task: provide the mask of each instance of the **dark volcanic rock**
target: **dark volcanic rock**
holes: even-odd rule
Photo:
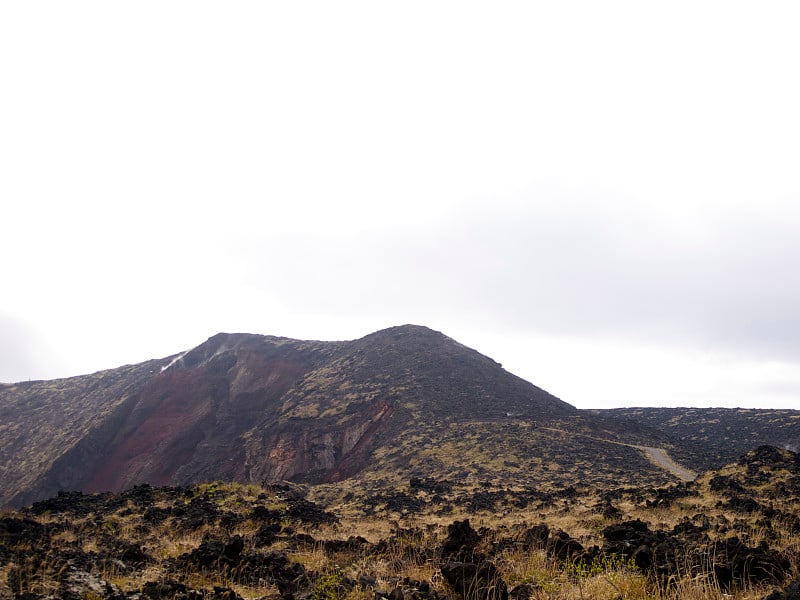
[[[724,492],[731,494],[736,494],[743,493],[745,490],[743,486],[737,480],[732,477],[723,475],[716,475],[710,480],[709,484],[711,491]]]
[[[466,600],[508,600],[508,592],[507,587],[499,572],[491,562],[485,561],[479,564],[459,562],[445,562],[441,567],[441,571],[444,578],[454,591],[459,594]]]
[[[451,560],[470,560],[474,556],[476,547],[481,541],[480,537],[476,531],[471,527],[468,519],[461,521],[454,521],[448,528],[448,534],[441,547],[441,551],[442,559],[446,561]]]
[[[325,540],[322,545],[327,552],[340,552],[347,551],[354,552],[359,550],[365,546],[369,545],[369,541],[361,536],[351,536],[346,540]]]
[[[763,600],[800,600],[800,578],[791,583],[782,590],[776,590],[764,598]]]
[[[116,545],[116,553],[118,557],[126,566],[141,567],[147,563],[152,562],[152,558],[148,554],[144,552],[140,544],[136,543],[129,543],[119,539]]]
[[[47,513],[52,513],[69,514],[75,516],[85,516],[94,513],[102,512],[105,507],[105,503],[106,497],[98,494],[87,494],[77,491],[72,492],[60,491],[54,497],[34,503],[30,508],[30,512],[35,515],[41,515]]]
[[[722,503],[722,507],[732,511],[746,513],[753,513],[762,509],[762,506],[754,499],[750,497],[733,496],[727,503]]]
[[[176,572],[197,570],[203,572],[214,571],[227,576],[234,582],[249,585],[264,581],[274,583],[283,595],[293,594],[309,584],[303,564],[290,562],[286,554],[279,552],[260,553],[251,551],[245,552],[243,539],[237,535],[225,541],[208,539],[204,540],[199,547],[189,553],[183,554],[176,559],[174,568]]]
[[[62,577],[61,584],[58,596],[63,600],[85,600],[88,598],[101,598],[105,600],[124,600],[125,596],[119,588],[108,582],[103,580],[96,576],[83,571],[69,569]]]
[[[253,542],[256,547],[265,547],[271,545],[275,540],[278,534],[281,530],[281,525],[278,523],[271,523],[262,526],[256,533],[253,538]]]
[[[51,527],[46,526],[32,519],[11,517],[0,517],[0,543],[9,546],[14,546],[22,542],[28,543],[33,542],[42,545],[42,542],[50,536],[51,532]]]
[[[178,557],[177,562],[179,566],[200,570],[218,570],[225,572],[237,565],[244,546],[241,536],[237,535],[224,542],[218,540],[208,539],[203,540],[198,548]]]
[[[651,531],[646,523],[637,520],[624,522],[607,527],[603,532],[605,541],[601,551],[603,555],[611,557],[617,556],[633,559],[638,567],[646,572],[652,572],[665,581],[673,576],[684,575],[688,572],[702,573],[711,563],[716,583],[724,590],[755,583],[781,581],[789,571],[791,566],[788,560],[779,553],[772,551],[764,544],[758,547],[748,547],[735,537],[710,543],[703,527],[686,522],[677,525],[672,532]]]
[[[555,534],[551,535],[547,543],[547,554],[563,561],[572,560],[583,554],[585,548],[577,541],[562,530],[558,530]]]
[[[141,593],[144,599],[149,600],[170,600],[177,597],[184,598],[188,597],[189,588],[184,584],[171,580],[148,582],[143,585],[141,589]]]
[[[365,514],[373,514],[376,506],[383,504],[387,510],[400,513],[418,513],[427,505],[426,501],[422,499],[399,490],[387,490],[382,492],[372,495],[364,500],[365,510]]]
[[[521,584],[517,586],[510,590],[509,595],[510,600],[529,600],[533,594],[540,587],[535,584],[525,583],[527,584]]]
[[[670,572],[671,559],[674,554],[674,549],[667,536],[658,534],[651,531],[646,523],[638,519],[609,526],[603,530],[604,542],[601,550],[604,555],[624,557],[633,559],[637,567],[645,571],[653,569],[662,573]]]
[[[739,464],[743,466],[752,465],[758,467],[787,468],[791,470],[796,463],[794,453],[788,452],[769,445],[762,445],[756,449],[745,454],[739,459]]]
[[[764,544],[758,547],[748,547],[737,538],[733,537],[716,543],[712,547],[712,555],[714,559],[714,574],[719,585],[724,589],[730,589],[734,582],[738,585],[763,582],[772,583],[778,583],[790,572],[791,564],[785,557],[771,550]]]
[[[314,525],[332,524],[338,522],[338,517],[332,513],[326,511],[318,505],[310,501],[303,499],[291,499],[289,503],[288,515],[292,518],[307,524]]]
[[[549,537],[550,531],[547,525],[542,523],[526,530],[523,535],[522,542],[523,549],[527,551],[534,549],[546,547]]]
[[[444,480],[438,480],[432,477],[421,478],[417,477],[411,477],[409,484],[409,488],[413,490],[420,490],[430,492],[436,494],[444,494],[452,492],[453,485],[451,482]]]
[[[693,482],[683,482],[669,487],[659,488],[653,491],[655,497],[654,500],[647,500],[646,507],[670,507],[675,500],[699,494]]]
[[[162,581],[145,583],[142,587],[141,592],[141,600],[243,600],[233,589],[215,586],[212,591],[191,589],[187,585],[171,580],[166,580]]]

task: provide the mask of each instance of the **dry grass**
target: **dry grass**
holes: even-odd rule
[[[36,517],[41,523],[59,526],[50,543],[60,549],[78,549],[84,553],[101,553],[107,549],[109,537],[140,546],[155,562],[130,571],[106,565],[95,573],[128,593],[140,589],[147,582],[172,577],[194,588],[230,587],[243,598],[274,598],[280,595],[277,586],[268,580],[244,583],[232,580],[225,570],[169,570],[173,561],[199,548],[205,539],[223,539],[239,534],[251,552],[285,552],[291,563],[300,563],[318,588],[326,581],[372,579],[371,586],[328,587],[328,594],[310,600],[373,600],[376,590],[388,592],[407,580],[427,582],[436,593],[453,597],[439,570],[439,549],[449,526],[456,519],[468,518],[475,529],[485,528],[483,544],[489,549],[492,543],[543,522],[553,531],[561,529],[587,547],[603,544],[603,529],[616,522],[639,519],[648,523],[653,530],[671,531],[678,524],[708,522],[706,532],[712,540],[737,536],[751,547],[765,543],[784,552],[796,566],[800,557],[800,538],[794,522],[778,518],[766,519],[763,512],[742,513],[726,508],[727,494],[710,489],[711,476],[705,476],[687,493],[657,507],[649,506],[657,491],[642,489],[616,490],[588,489],[550,501],[533,502],[525,507],[499,503],[495,509],[470,511],[457,503],[460,496],[501,489],[469,481],[442,494],[453,506],[449,513],[441,513],[431,491],[419,490],[418,497],[428,502],[419,511],[391,510],[381,503],[371,515],[364,515],[364,501],[372,491],[366,483],[347,482],[309,489],[293,488],[293,493],[308,493],[308,497],[325,503],[341,517],[337,524],[315,525],[294,521],[287,516],[287,499],[266,488],[228,484],[204,484],[192,493],[209,501],[222,513],[247,515],[254,505],[281,513],[284,532],[269,547],[256,549],[252,544],[261,523],[249,517],[239,519],[231,529],[212,522],[187,531],[175,517],[144,523],[141,508],[129,503],[98,519],[93,515],[78,518],[55,514]],[[509,588],[525,584],[531,586],[531,600],[552,599],[597,600],[719,600],[761,600],[773,586],[745,586],[728,590],[720,590],[711,574],[713,558],[706,557],[707,568],[701,573],[688,567],[667,583],[637,569],[630,561],[605,559],[589,566],[556,560],[543,549],[526,551],[513,547],[491,555]],[[775,494],[774,488],[758,479],[757,500],[775,514],[798,515],[797,497]],[[58,591],[49,564],[42,564],[25,573],[27,591],[44,594]],[[326,548],[325,540],[345,540],[356,535],[382,546],[333,551]],[[152,507],[163,509],[189,503],[190,498],[156,497]],[[14,579],[12,569],[23,566],[10,562],[0,567],[0,586]],[[747,484],[742,468],[731,467],[723,473]],[[608,497],[619,514],[611,519],[604,511]],[[768,473],[771,481],[787,483],[785,473]],[[22,542],[18,549],[34,551],[34,544]],[[413,493],[406,484],[394,492]],[[13,511],[2,516],[17,517]]]

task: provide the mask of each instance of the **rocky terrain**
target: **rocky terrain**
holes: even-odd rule
[[[722,469],[701,474],[695,481],[667,485],[545,493],[531,488],[526,496],[512,490],[496,489],[491,502],[480,504],[477,493],[466,497],[454,482],[444,479],[414,479],[353,511],[353,504],[322,504],[311,499],[316,486],[283,483],[267,486],[215,483],[186,487],[137,486],[120,493],[89,494],[64,492],[19,511],[0,514],[0,598],[127,599],[274,598],[326,600],[533,600],[549,598],[613,599],[721,598],[778,600],[796,598],[800,536],[800,455],[764,445]]]

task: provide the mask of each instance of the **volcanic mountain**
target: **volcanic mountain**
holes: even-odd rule
[[[577,409],[503,369],[497,362],[429,328],[409,325],[382,330],[358,340],[337,342],[305,341],[261,335],[220,333],[188,352],[161,359],[67,379],[0,385],[0,505],[22,505],[51,495],[59,490],[118,491],[143,482],[160,485],[215,480],[259,482],[287,479],[306,482],[330,482],[356,475],[369,465],[377,449],[404,447],[408,434],[422,426],[501,421],[508,418],[546,421],[577,416]]]
[[[563,490],[593,486],[658,485],[690,479],[697,473],[730,462],[731,447],[740,453],[781,439],[786,447],[800,445],[800,411],[744,411],[733,409],[653,409],[579,410],[503,369],[500,364],[438,332],[420,326],[406,325],[383,330],[352,341],[322,342],[241,333],[216,335],[192,350],[160,359],[67,379],[0,385],[0,506],[23,506],[63,490],[120,491],[137,484],[186,485],[217,480],[260,484],[284,480],[310,484],[343,483],[328,490],[335,494],[377,498],[382,491],[407,486],[410,480],[454,482],[470,492],[513,489],[524,497],[534,489]]]

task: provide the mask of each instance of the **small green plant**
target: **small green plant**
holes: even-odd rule
[[[347,593],[343,585],[342,576],[339,572],[333,571],[321,574],[317,579],[312,594],[312,600],[342,600]]]
[[[614,554],[593,561],[589,563],[578,561],[571,562],[566,565],[567,574],[577,578],[588,578],[611,573],[636,574],[640,574],[641,571],[632,558]]]
[[[581,598],[584,598],[584,587],[590,586],[597,593],[597,584],[606,586],[608,591],[612,590],[621,598],[639,599],[650,598],[646,579],[640,568],[636,565],[633,559],[619,555],[609,555],[589,563],[578,561],[570,563],[565,566],[565,572],[578,586]]]

